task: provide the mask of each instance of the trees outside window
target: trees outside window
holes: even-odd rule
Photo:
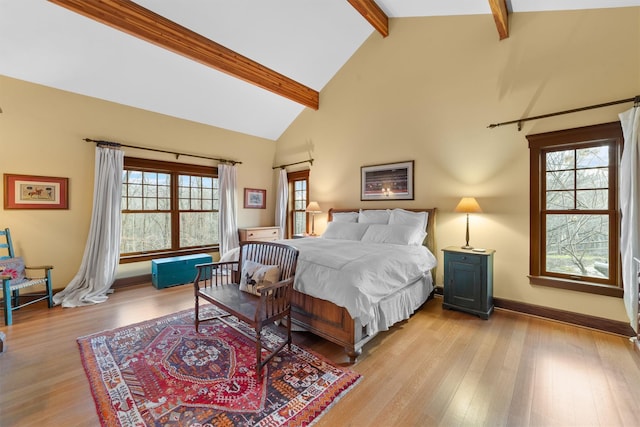
[[[126,157],[123,173],[121,246],[120,250],[121,262],[130,262],[166,256],[192,253],[215,250],[219,242],[218,233],[218,216],[219,200],[217,170],[213,168],[179,163],[157,161]]]
[[[289,223],[287,228],[291,235],[295,235],[304,234],[309,232],[308,223],[308,215],[305,210],[309,200],[309,170],[305,170],[288,173],[289,191],[289,215],[288,213]]]
[[[619,216],[617,186],[618,165],[622,148],[622,133],[619,123],[608,124],[528,136],[531,159],[531,203],[530,276],[532,283],[610,295],[621,295],[619,271],[620,260],[618,248],[619,234]]]

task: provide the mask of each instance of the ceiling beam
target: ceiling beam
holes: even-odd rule
[[[488,0],[490,5],[499,36],[500,40],[502,40],[509,37],[508,18],[508,10],[506,6],[506,0]]]
[[[319,96],[318,92],[194,32],[147,9],[129,0],[48,0],[51,2],[94,20],[112,27],[230,75],[316,110],[319,106]]]
[[[348,0],[351,5],[381,34],[384,38],[389,35],[388,17],[380,7],[376,4],[374,0]]]

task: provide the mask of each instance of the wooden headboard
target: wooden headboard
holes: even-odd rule
[[[426,227],[427,236],[425,240],[424,244],[433,254],[437,256],[436,248],[435,229],[436,212],[437,208],[409,209],[402,208],[408,211],[417,212],[428,212],[428,219]],[[328,222],[333,221],[333,213],[359,212],[361,208],[343,208],[339,209],[335,208],[331,208],[328,212]],[[380,210],[385,208],[372,209],[362,209],[365,210]]]

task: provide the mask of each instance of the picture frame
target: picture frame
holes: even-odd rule
[[[266,209],[266,190],[262,189],[244,188],[244,208],[251,209]]]
[[[414,160],[401,162],[366,166],[361,166],[361,201],[374,200],[414,200]]]
[[[4,174],[4,209],[68,209],[68,178],[30,175]]]

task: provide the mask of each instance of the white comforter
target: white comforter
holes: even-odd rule
[[[374,307],[380,300],[398,290],[423,278],[437,263],[435,256],[425,246],[411,246],[371,243],[357,241],[316,238],[305,238],[292,240],[278,241],[295,247],[300,251],[294,287],[299,292],[330,301],[339,306],[346,308],[352,318],[360,318],[361,324],[368,324],[375,316]],[[237,259],[237,249],[226,254],[221,261]]]

